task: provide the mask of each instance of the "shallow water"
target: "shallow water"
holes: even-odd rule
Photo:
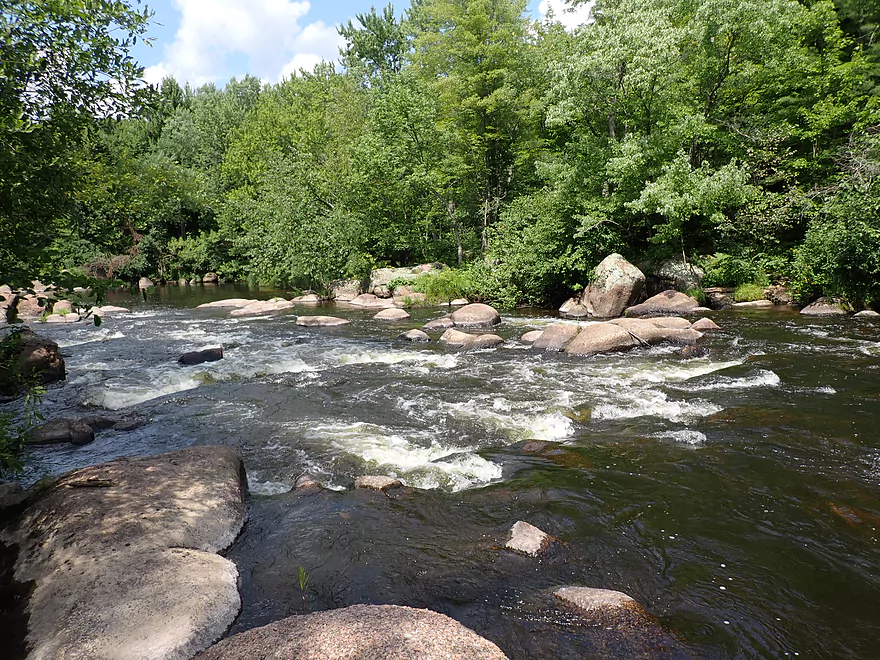
[[[88,447],[33,448],[27,480],[126,455],[158,453],[194,444],[221,443],[240,446],[250,476],[250,522],[228,554],[241,568],[244,608],[233,632],[289,615],[362,602],[408,604],[446,612],[497,643],[512,658],[632,657],[639,650],[590,628],[552,602],[547,593],[555,585],[574,584],[623,590],[644,604],[669,634],[652,653],[674,657],[875,657],[880,624],[880,362],[880,324],[864,320],[808,320],[789,312],[714,313],[724,331],[707,337],[709,357],[685,360],[666,347],[584,360],[526,350],[515,338],[557,320],[539,309],[506,314],[498,332],[509,341],[499,349],[463,353],[395,341],[396,335],[442,313],[439,309],[416,310],[409,322],[373,322],[374,312],[345,306],[299,307],[294,313],[325,313],[351,318],[351,326],[332,330],[298,328],[291,314],[232,320],[224,310],[193,310],[200,301],[243,295],[231,287],[172,288],[116,302],[134,306],[135,314],[106,319],[102,327],[39,327],[61,344],[68,361],[68,382],[44,398],[49,416],[108,411],[144,424],[131,432],[104,431]],[[562,551],[540,563],[498,550],[515,520],[526,520],[565,542]],[[390,496],[346,490],[363,473],[393,474],[416,489]],[[191,367],[175,363],[181,352],[223,345],[225,360]],[[302,473],[315,475],[330,491],[312,494],[288,492]],[[297,582],[299,565],[308,569],[312,586],[304,601]]]

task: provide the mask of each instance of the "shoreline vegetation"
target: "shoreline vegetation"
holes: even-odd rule
[[[36,277],[50,281],[192,281],[205,275],[326,293],[336,279],[365,279],[373,268],[440,261],[454,268],[424,279],[423,287],[508,308],[523,304],[556,306],[588,286],[594,268],[608,253],[619,252],[634,264],[677,260],[703,269],[707,287],[735,287],[737,301],[753,299],[770,284],[785,284],[800,305],[824,296],[841,297],[857,309],[878,306],[880,291],[880,9],[854,1],[743,0],[733,5],[717,1],[599,0],[590,22],[569,33],[556,22],[531,22],[521,0],[496,2],[424,0],[405,7],[373,9],[338,29],[346,41],[339,58],[270,85],[251,77],[194,88],[169,78],[153,89],[137,83],[142,72],[128,55],[135,39],[149,37],[150,10],[106,2],[91,16],[80,1],[68,0],[48,6],[18,6],[2,17],[9,54],[0,67],[7,84],[1,92],[0,218],[8,228],[0,252],[0,282],[24,288]],[[80,52],[77,70],[64,69],[60,52]],[[119,25],[124,36],[109,35],[107,23]]]

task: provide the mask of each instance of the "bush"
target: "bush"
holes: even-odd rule
[[[414,291],[424,293],[429,303],[444,303],[459,298],[465,298],[469,300],[482,300],[483,296],[478,269],[472,266],[459,269],[445,269],[441,271],[423,274],[414,280],[395,280],[390,283],[391,287],[403,285],[409,286]]]
[[[764,298],[764,285],[753,283],[746,283],[737,286],[733,294],[733,297],[736,302],[748,302],[760,300]]]
[[[770,282],[765,265],[771,262],[779,269],[781,260],[763,254],[734,256],[729,254],[718,253],[705,259],[702,264],[705,274],[703,281],[705,286],[737,286],[749,284],[768,286]]]

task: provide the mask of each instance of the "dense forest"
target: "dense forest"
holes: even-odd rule
[[[402,14],[391,6],[372,10],[338,29],[347,42],[338,59],[272,85],[251,77],[196,89],[167,78],[155,89],[138,83],[140,71],[128,54],[135,40],[149,34],[149,13],[122,2],[68,2],[6,2],[0,16],[0,223],[0,279],[9,283],[52,271],[131,281],[143,276],[170,281],[216,271],[222,278],[321,290],[336,278],[360,277],[376,266],[444,261],[469,295],[503,305],[557,302],[586,283],[594,266],[612,250],[636,261],[677,256],[705,266],[708,284],[788,282],[799,300],[840,294],[856,304],[880,305],[880,5],[874,0],[598,0],[589,23],[570,33],[552,20],[533,22],[523,0],[415,0]]]

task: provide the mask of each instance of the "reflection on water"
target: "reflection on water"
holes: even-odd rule
[[[678,641],[661,645],[665,654],[702,657],[872,657],[880,625],[876,604],[880,565],[877,543],[880,517],[880,324],[852,319],[825,321],[769,312],[715,314],[724,331],[707,337],[710,357],[686,361],[666,346],[585,360],[524,350],[516,338],[556,320],[539,310],[507,314],[498,332],[508,341],[498,349],[465,354],[395,341],[398,334],[444,312],[437,309],[413,310],[413,319],[393,324],[372,321],[373,312],[344,306],[293,311],[346,316],[353,324],[331,331],[296,327],[293,315],[230,319],[224,310],[193,310],[200,301],[243,295],[240,290],[201,287],[182,292],[171,287],[132,302],[135,314],[106,319],[102,326],[40,327],[60,342],[68,361],[69,381],[45,396],[49,417],[91,410],[147,423],[131,432],[105,431],[86,447],[35,448],[27,480],[124,455],[162,452],[192,444],[225,443],[242,448],[251,485],[251,523],[229,554],[242,568],[244,608],[237,630],[296,613],[299,565],[309,568],[315,588],[310,607],[315,610],[360,602],[395,602],[445,611],[498,643],[512,658],[627,657],[633,653],[621,639],[606,647],[546,598],[550,587],[571,583],[625,590],[644,604]],[[539,564],[500,552],[506,531],[518,518],[535,524],[566,542],[561,557]],[[419,489],[390,498],[348,490],[356,475],[388,473]],[[175,363],[181,352],[223,345],[223,361],[187,367]],[[332,491],[309,495],[289,491],[301,473],[311,474]]]

